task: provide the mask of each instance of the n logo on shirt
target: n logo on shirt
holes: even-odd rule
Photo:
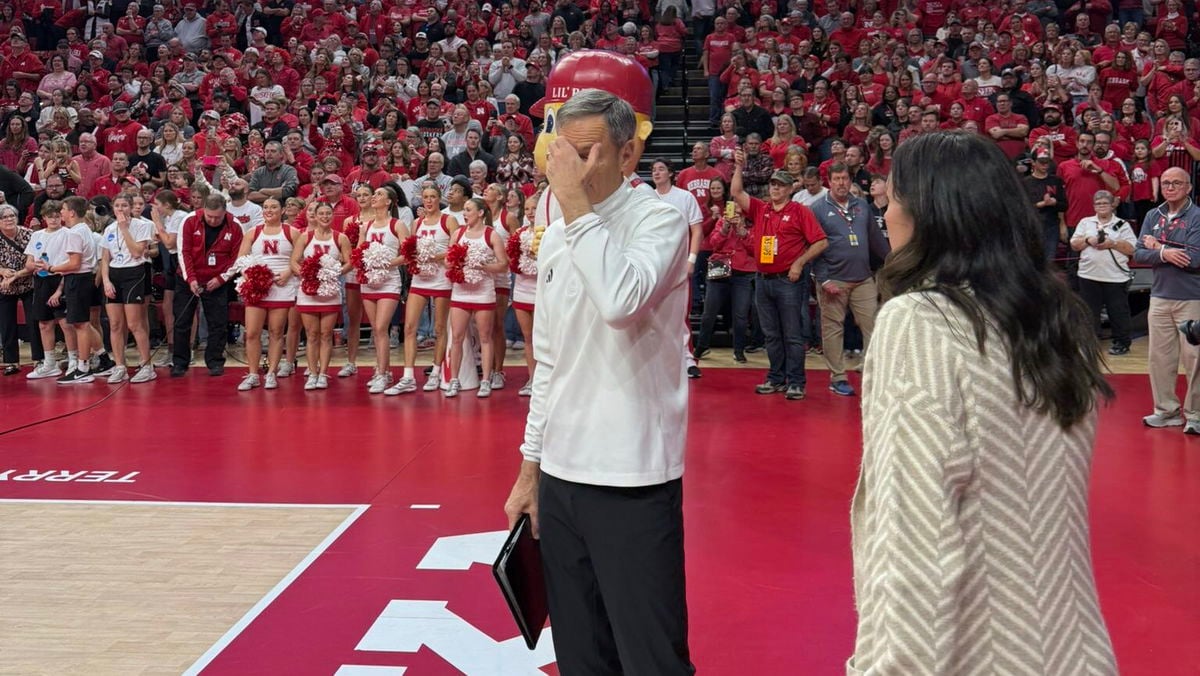
[[[315,255],[319,256],[323,256],[329,253],[331,249],[331,245],[314,245],[314,251]]]
[[[269,240],[271,241],[263,241],[263,255],[279,255],[279,241]]]
[[[384,233],[371,233],[368,237],[368,243],[378,243],[382,244],[384,241]]]

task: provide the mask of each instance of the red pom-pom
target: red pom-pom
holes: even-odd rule
[[[419,275],[419,265],[417,259],[417,236],[411,235],[402,241],[400,248],[400,255],[405,259],[408,272],[413,276]]]
[[[318,276],[321,268],[320,256],[315,254],[302,259],[300,274],[301,282],[301,291],[306,295],[313,296],[317,295],[320,283]]]
[[[348,224],[343,225],[344,229],[343,233],[348,239],[352,249],[357,247],[359,243],[360,233],[360,229],[357,224]]]
[[[254,265],[249,267],[241,273],[244,281],[241,286],[241,295],[247,305],[257,305],[267,296],[275,281],[275,274],[265,265]]]
[[[466,245],[460,243],[456,243],[449,246],[447,251],[445,260],[447,268],[446,275],[449,280],[455,283],[465,283],[465,278],[464,269],[468,251]]]
[[[509,236],[506,246],[506,253],[508,257],[510,270],[515,274],[520,274],[519,268],[521,252],[520,234],[523,228],[517,230]]]
[[[357,271],[357,279],[360,284],[366,284],[366,274],[364,256],[364,249],[355,247],[351,250],[351,261],[352,265]]]

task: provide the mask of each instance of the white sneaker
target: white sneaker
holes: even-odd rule
[[[38,364],[36,368],[25,376],[30,380],[52,378],[56,378],[63,375],[63,371],[56,365],[48,365],[44,362]]]
[[[278,367],[276,375],[279,378],[286,378],[291,376],[295,371],[295,364],[290,361],[282,361]]]
[[[143,364],[138,370],[136,374],[131,378],[130,382],[133,384],[138,384],[148,382],[156,379],[157,375],[152,364]]]
[[[458,379],[452,379],[449,383],[448,388],[445,392],[445,397],[450,398],[457,397],[460,391],[461,387]]]
[[[153,367],[158,368],[168,368],[172,366],[173,361],[171,352],[168,350],[153,360]]]
[[[435,368],[427,380],[423,388],[424,391],[429,392],[435,391],[439,389],[441,384],[440,373],[440,368]]]
[[[1185,422],[1183,415],[1178,410],[1174,413],[1165,415],[1156,413],[1144,417],[1143,422],[1146,426],[1154,428],[1175,427],[1183,426]]]
[[[489,398],[492,390],[492,384],[487,380],[481,380],[477,394],[477,398]]]
[[[264,389],[272,390],[278,388],[278,383],[277,376],[274,372],[270,372],[265,375],[264,381]]]
[[[505,377],[502,371],[495,371],[491,374],[490,381],[490,385],[491,389],[499,390],[504,388],[505,384]]]
[[[118,365],[113,367],[107,379],[107,383],[111,385],[119,384],[127,380],[128,380],[128,371],[126,366],[122,365]]]
[[[325,374],[321,374],[316,377],[316,385],[317,389],[328,389],[328,379]]]
[[[384,392],[392,383],[392,377],[390,373],[377,373],[371,380],[368,390],[368,394],[379,394]]]
[[[237,389],[239,391],[247,391],[260,386],[260,379],[258,374],[247,374],[240,383]]]
[[[525,349],[525,342],[522,340],[514,340],[511,349],[517,351],[521,351]]]
[[[348,363],[339,370],[337,377],[342,378],[353,376],[357,374],[357,366],[352,363]]]
[[[309,375],[306,379],[304,390],[309,391],[317,389],[317,375]]]
[[[518,395],[521,397],[530,397],[532,394],[532,383],[527,383],[519,390]]]
[[[388,396],[395,396],[406,393],[416,392],[417,386],[415,379],[410,377],[403,377],[394,384],[383,392]]]

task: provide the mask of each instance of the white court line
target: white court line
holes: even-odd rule
[[[133,500],[101,500],[67,499],[9,498],[0,498],[0,503],[35,503],[58,504],[101,504],[124,505],[181,507],[217,507],[240,508],[302,508],[331,509],[335,508],[348,509],[366,508],[364,504],[284,503],[259,503],[225,502]]]
[[[346,507],[356,507],[355,511],[344,519],[339,525],[261,599],[190,667],[184,672],[184,676],[191,676],[199,673],[206,667],[248,626],[345,531],[368,509],[369,505],[346,505]],[[318,505],[326,508],[330,505]],[[242,503],[228,503],[240,505]]]
[[[435,510],[440,509],[440,504],[412,504],[409,509],[418,510]]]

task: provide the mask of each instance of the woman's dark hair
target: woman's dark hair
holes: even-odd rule
[[[404,189],[397,183],[392,180],[381,185],[381,187],[387,190],[392,198],[393,206],[390,215],[394,218],[398,218],[400,209],[404,207],[410,207]]]
[[[911,242],[891,254],[879,274],[884,296],[931,290],[945,297],[970,319],[980,353],[985,353],[989,328],[1000,335],[1011,358],[1014,382],[1021,403],[1052,417],[1064,428],[1070,428],[1094,408],[1097,392],[1111,398],[1112,390],[1102,375],[1099,343],[1093,331],[1089,311],[1050,268],[1044,258],[1040,220],[1028,200],[1012,198],[1022,192],[1020,180],[1002,151],[990,140],[973,133],[955,131],[920,135],[900,145],[894,154],[891,173],[892,193],[914,220]],[[965,171],[944,171],[944,167],[972,168]]]

